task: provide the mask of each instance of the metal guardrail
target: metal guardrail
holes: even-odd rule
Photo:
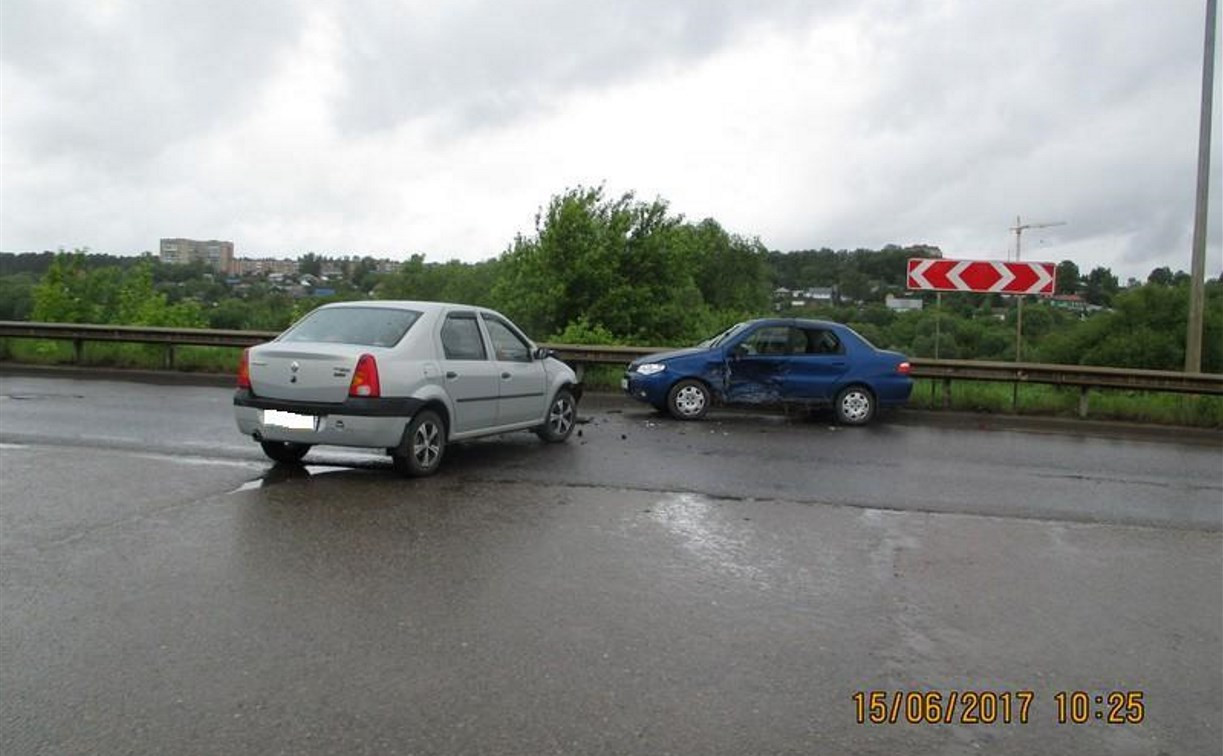
[[[1223,395],[1223,374],[1192,373],[1107,367],[957,360],[913,359],[911,376],[942,381],[944,406],[949,406],[951,382],[963,380],[1011,383],[1018,389],[1019,384],[1040,384],[1080,388],[1079,414],[1087,415],[1088,392],[1094,388],[1209,395]],[[84,342],[116,342],[160,344],[165,346],[164,367],[173,368],[175,347],[181,345],[243,348],[270,340],[280,333],[275,331],[252,331],[0,321],[0,338],[19,338],[69,340],[74,344],[74,363],[81,363]],[[638,357],[661,351],[666,348],[559,344],[545,343],[541,345],[555,350],[562,360],[580,365],[624,365]]]

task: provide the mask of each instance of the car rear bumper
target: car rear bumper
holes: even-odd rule
[[[249,390],[240,389],[234,394],[235,417],[239,431],[260,441],[285,441],[317,445],[331,445],[372,448],[392,448],[398,446],[407,423],[423,404],[421,400],[406,398],[351,398],[341,403],[299,402],[254,396]],[[311,428],[290,428],[267,422],[267,411],[285,412],[314,419]]]
[[[913,387],[913,380],[907,377],[896,376],[876,381],[873,386],[880,406],[887,407],[894,407],[904,405],[910,397]]]

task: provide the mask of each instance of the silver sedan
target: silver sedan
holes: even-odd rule
[[[580,386],[573,370],[533,343],[507,318],[487,308],[448,303],[397,301],[334,303],[314,310],[271,342],[246,349],[240,364],[234,403],[238,430],[258,442],[270,458],[281,463],[298,463],[315,444],[386,449],[398,471],[414,477],[436,472],[449,441],[530,429],[548,442],[566,441],[573,429]]]

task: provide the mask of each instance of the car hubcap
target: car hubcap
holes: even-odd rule
[[[570,402],[566,399],[558,399],[552,406],[549,416],[549,423],[552,430],[556,435],[562,435],[568,432],[573,422],[573,408]]]
[[[413,442],[413,455],[420,466],[424,468],[432,467],[440,455],[440,429],[432,423],[423,423],[416,430]]]
[[[706,403],[706,399],[703,390],[695,386],[687,386],[680,390],[676,396],[676,405],[682,414],[691,415],[699,413]]]
[[[864,393],[855,391],[847,394],[842,400],[841,406],[844,417],[852,421],[859,421],[863,420],[868,416],[870,408],[870,399]]]

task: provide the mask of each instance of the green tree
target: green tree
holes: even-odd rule
[[[1107,267],[1095,267],[1085,278],[1083,288],[1084,299],[1090,304],[1102,306],[1109,306],[1113,297],[1119,290],[1118,280]]]
[[[426,263],[423,255],[415,254],[402,264],[397,272],[382,278],[375,288],[375,297],[382,299],[396,299],[452,302],[488,306],[492,305],[492,290],[497,278],[497,261],[486,261],[469,265],[454,259],[445,263]]]
[[[238,330],[248,329],[248,321],[250,313],[250,306],[246,301],[235,298],[228,298],[219,302],[207,312],[208,322],[210,328]]]
[[[1057,265],[1055,280],[1055,290],[1057,294],[1077,294],[1080,288],[1080,272],[1078,267],[1072,260],[1064,260]]]
[[[1152,270],[1147,279],[1147,284],[1154,284],[1164,286],[1169,286],[1173,285],[1174,279],[1174,274],[1168,266],[1164,266]]]
[[[319,277],[322,273],[323,258],[312,252],[299,256],[298,261],[298,270],[300,274],[307,274]]]
[[[682,224],[673,230],[673,238],[681,248],[681,255],[689,259],[695,270],[695,280],[705,303],[715,310],[746,312],[765,311],[770,301],[770,278],[768,266],[768,254],[759,241],[730,235],[714,219],[707,219],[698,224]]]
[[[40,321],[59,322],[193,327],[202,327],[207,323],[198,304],[192,300],[169,305],[166,294],[154,290],[151,260],[142,260],[124,270],[116,265],[87,270],[82,254],[58,255],[33,291],[33,318]]]
[[[0,276],[0,320],[16,320],[23,321],[30,318],[34,308],[33,290],[37,283],[36,277],[30,273],[22,272],[16,274]]]
[[[39,284],[35,286],[32,294],[33,302],[32,317],[34,321],[77,323],[91,322],[94,309],[84,291],[87,273],[84,269],[84,255],[79,252],[71,254],[59,253],[51,263]]]
[[[696,340],[711,318],[695,279],[690,232],[680,230],[681,219],[670,216],[665,201],[637,202],[631,193],[612,199],[605,198],[602,188],[577,187],[555,197],[537,217],[534,237],[519,237],[500,259],[501,274],[492,293],[500,308],[533,334],[555,334],[583,318],[592,327],[601,327],[630,343],[673,343]]]
[[[1113,311],[1098,314],[1052,333],[1039,348],[1040,359],[1053,363],[1080,364],[1172,370],[1181,370],[1184,360],[1184,343],[1188,317],[1188,285],[1171,286],[1153,282],[1118,293],[1113,302]],[[1223,372],[1223,285],[1208,281],[1204,314],[1203,353],[1203,370],[1207,372]]]
[[[844,272],[841,277],[839,287],[840,296],[843,301],[858,302],[865,302],[871,297],[871,284],[866,274],[856,267]]]

